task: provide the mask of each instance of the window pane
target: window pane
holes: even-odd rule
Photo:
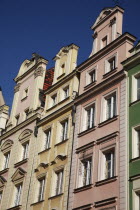
[[[139,100],[140,98],[140,78],[138,78],[137,81],[137,100]]]

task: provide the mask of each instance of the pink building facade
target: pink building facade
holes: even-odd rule
[[[135,39],[135,37],[128,33],[122,34],[122,22],[124,10],[116,5],[116,7],[103,9],[92,28],[94,31],[94,42],[92,51],[90,57],[76,68],[80,75],[79,95],[75,102],[76,109],[73,154],[69,192],[68,209],[80,210],[99,209],[121,210],[127,209],[127,131],[127,122],[125,110],[126,104],[126,77],[121,62],[129,56],[129,51],[133,46]]]

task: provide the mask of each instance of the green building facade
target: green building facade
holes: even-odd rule
[[[126,60],[122,62],[123,65],[125,70],[128,77],[128,101],[127,105],[128,113],[128,119],[126,116],[126,119],[128,123],[128,182],[129,186],[128,195],[129,210],[140,210],[140,42],[138,42],[138,43],[135,47],[130,50],[131,56]]]

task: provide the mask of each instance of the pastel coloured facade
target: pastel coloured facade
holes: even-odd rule
[[[72,44],[62,48],[54,58],[55,64],[54,73],[54,77],[52,85],[49,89],[44,92],[46,99],[45,104],[44,111],[40,120],[37,124],[38,129],[38,133],[37,142],[39,142],[38,147],[38,154],[36,164],[35,172],[32,181],[33,191],[35,192],[35,196],[33,204],[31,205],[33,210],[44,209],[61,209],[66,210],[68,203],[67,204],[68,198],[69,181],[71,166],[71,155],[73,139],[73,132],[74,128],[73,123],[73,106],[74,100],[78,92],[79,81],[77,73],[75,69],[77,61],[78,46]],[[40,191],[40,187],[42,190],[42,196],[38,196]]]
[[[123,66],[127,73],[128,77],[128,100],[127,107],[129,123],[128,124],[128,155],[129,153],[128,159],[129,165],[128,172],[129,170],[129,175],[128,179],[129,181],[128,185],[129,185],[128,197],[129,205],[128,209],[131,210],[138,210],[140,207],[140,166],[139,168],[140,162],[140,94],[139,90],[140,86],[140,44],[138,41],[138,43],[135,47],[130,50],[131,55],[129,58],[122,62]]]
[[[121,210],[128,209],[127,202],[127,182],[128,178],[127,173],[127,142],[126,97],[126,76],[121,62],[131,55],[129,51],[133,46],[135,37],[128,33],[122,34],[122,21],[124,10],[117,6],[113,8],[107,8],[102,11],[92,27],[94,31],[94,42],[92,52],[89,58],[76,68],[80,75],[79,95],[77,99],[75,99],[76,113],[72,166],[72,170],[69,194],[69,210],[109,209],[113,210],[117,209]]]

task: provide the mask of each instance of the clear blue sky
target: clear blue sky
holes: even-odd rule
[[[11,106],[13,98],[13,89],[15,84],[13,80],[17,74],[21,64],[26,58],[30,59],[33,52],[37,52],[44,57],[49,60],[48,68],[54,66],[52,59],[54,57],[61,47],[73,43],[77,44],[80,48],[78,58],[78,64],[87,59],[91,51],[92,45],[92,31],[90,28],[103,8],[115,6],[114,0],[48,0],[0,0],[0,62],[1,60],[0,69],[0,82],[7,105]],[[129,32],[134,35],[140,40],[140,0],[120,0],[121,2],[120,6],[125,9],[124,17],[123,32]]]

